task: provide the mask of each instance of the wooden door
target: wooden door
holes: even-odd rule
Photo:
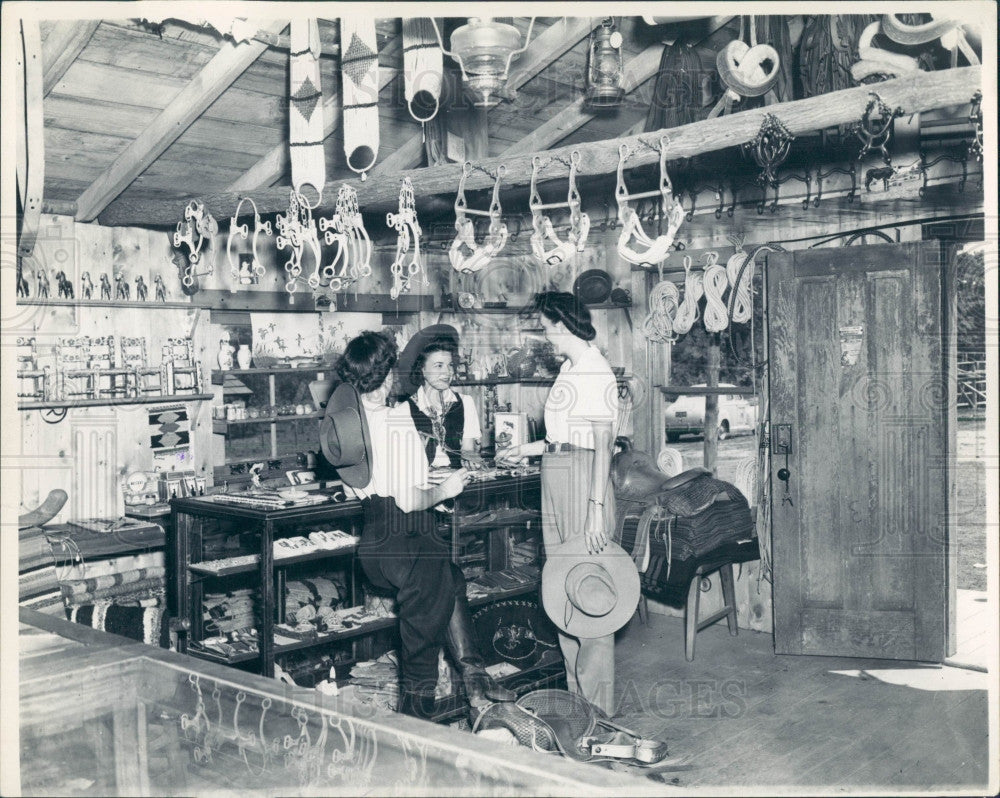
[[[954,557],[948,557],[949,521],[954,502],[955,405],[954,400],[954,303],[942,248],[935,241],[903,244],[816,249],[769,256],[767,270],[770,376],[770,417],[775,643],[777,653],[851,656],[940,661],[954,651]],[[777,475],[787,458],[776,449],[779,423],[791,425],[788,493]]]

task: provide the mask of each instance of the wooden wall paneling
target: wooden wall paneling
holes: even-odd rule
[[[138,281],[140,277],[147,290],[147,298],[155,299],[149,258],[150,238],[152,231],[142,228],[123,227],[113,229],[112,258],[112,266],[114,273],[112,286],[113,290],[117,287],[115,281],[118,276],[122,277],[127,288],[129,298],[134,301],[140,300]],[[137,320],[138,326],[124,329],[135,329],[137,335],[142,328],[142,317]]]

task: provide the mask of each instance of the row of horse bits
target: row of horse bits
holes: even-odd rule
[[[468,274],[478,272],[502,251],[507,242],[508,230],[502,219],[502,209],[499,199],[500,182],[507,169],[503,164],[499,165],[494,175],[486,171],[494,180],[491,203],[487,210],[472,209],[468,207],[465,195],[465,183],[474,168],[483,169],[475,166],[470,162],[465,162],[454,206],[456,218],[455,225],[457,234],[449,250],[449,257],[452,267],[457,271]],[[486,237],[481,245],[475,242],[475,225],[469,215],[487,217],[490,222]],[[468,251],[468,255],[463,252],[463,248]]]
[[[279,250],[290,249],[289,258],[284,267],[288,277],[284,288],[289,294],[289,304],[294,304],[294,294],[297,289],[297,285],[302,273],[302,260],[307,246],[312,255],[314,264],[314,273],[318,275],[321,265],[321,253],[316,224],[312,214],[312,208],[304,196],[293,189],[290,193],[290,203],[286,214],[276,216],[277,234],[276,243]]]
[[[589,215],[581,212],[581,199],[576,183],[577,172],[581,158],[579,150],[573,150],[568,165],[564,159],[555,156],[542,164],[539,156],[533,156],[529,201],[532,218],[533,233],[530,239],[533,254],[545,265],[558,266],[575,254],[584,250],[590,227]],[[567,202],[543,203],[537,189],[538,174],[553,160],[558,160],[569,167]],[[569,208],[570,225],[566,241],[561,241],[556,234],[551,219],[541,211],[560,208]],[[546,251],[546,239],[555,245]]]
[[[616,198],[618,209],[618,217],[623,227],[617,245],[618,253],[631,264],[659,264],[668,257],[675,236],[686,216],[681,205],[672,194],[672,185],[666,168],[667,152],[667,142],[665,137],[661,137],[658,148],[660,176],[658,189],[634,194],[629,193],[624,180],[625,163],[632,154],[628,144],[623,142],[619,147],[619,161],[617,169]],[[637,212],[628,205],[629,201],[646,199],[652,197],[660,197],[661,212],[667,221],[667,232],[652,239],[645,231]],[[644,249],[640,250],[633,247],[633,241]]]
[[[256,203],[249,197],[241,198],[230,220],[230,226],[227,241],[227,259],[229,263],[232,282],[229,290],[235,294],[238,285],[251,283],[254,278],[261,279],[265,270],[258,253],[258,241],[261,234],[272,236],[272,226],[270,221],[262,221]],[[234,253],[233,247],[234,241],[238,235],[245,243],[250,237],[248,225],[238,223],[239,214],[244,202],[249,202],[253,209],[254,219],[254,231],[249,254],[250,258],[249,263],[240,263],[240,253]]]
[[[324,240],[327,245],[337,245],[337,250],[332,262],[310,276],[308,282],[311,288],[316,289],[322,285],[332,293],[342,290],[354,282],[371,275],[372,244],[365,228],[359,208],[356,190],[347,185],[341,185],[337,197],[335,213],[332,218],[319,218],[319,229],[324,232]]]
[[[214,269],[214,256],[206,271],[195,273],[194,268],[201,260],[202,249],[207,240],[215,236],[218,231],[218,225],[213,216],[206,211],[204,204],[197,200],[192,200],[185,208],[183,220],[179,222],[173,235],[173,246],[179,249],[183,243],[187,245],[189,252],[187,256],[188,263],[184,268],[181,279],[184,285],[190,288],[194,283],[196,277],[213,275]]]
[[[394,301],[403,293],[410,291],[413,278],[421,272],[420,236],[422,232],[417,219],[413,187],[410,178],[406,177],[402,181],[399,197],[398,213],[387,213],[387,226],[394,229],[397,233],[396,255],[391,267],[393,278],[393,284],[390,290],[390,296]]]

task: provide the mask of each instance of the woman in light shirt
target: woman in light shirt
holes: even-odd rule
[[[589,553],[600,553],[611,539],[615,515],[610,477],[610,465],[619,405],[616,377],[606,359],[592,342],[596,336],[589,310],[570,293],[548,292],[537,295],[535,305],[543,332],[557,354],[567,357],[546,399],[543,413],[547,439],[513,446],[497,453],[500,461],[523,463],[528,457],[541,455],[542,523],[546,552],[576,536],[584,536]],[[560,633],[560,642],[566,666],[568,687],[611,715],[614,708],[614,634],[586,639]]]
[[[379,589],[395,595],[399,622],[401,686],[399,711],[425,719],[433,716],[440,649],[446,645],[461,670],[469,702],[513,699],[513,695],[499,687],[477,662],[469,662],[465,649],[455,651],[454,617],[462,607],[467,618],[466,583],[462,571],[451,562],[450,546],[436,534],[437,518],[431,507],[460,494],[470,479],[469,472],[461,467],[436,486],[428,486],[428,464],[423,443],[406,405],[388,408],[389,375],[397,359],[396,344],[386,335],[366,331],[348,343],[336,369],[339,379],[356,387],[370,440],[370,480],[357,490],[364,513],[364,528],[357,553],[368,580]],[[320,436],[328,435],[326,417]]]

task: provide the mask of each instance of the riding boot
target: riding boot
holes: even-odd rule
[[[433,722],[435,706],[435,691],[419,691],[403,690],[400,695],[398,712]]]
[[[456,595],[455,606],[447,628],[445,637],[447,649],[461,675],[467,699],[472,707],[478,708],[494,701],[514,701],[517,697],[515,693],[498,684],[485,668],[483,659],[476,645],[468,603],[463,584],[461,593]]]

